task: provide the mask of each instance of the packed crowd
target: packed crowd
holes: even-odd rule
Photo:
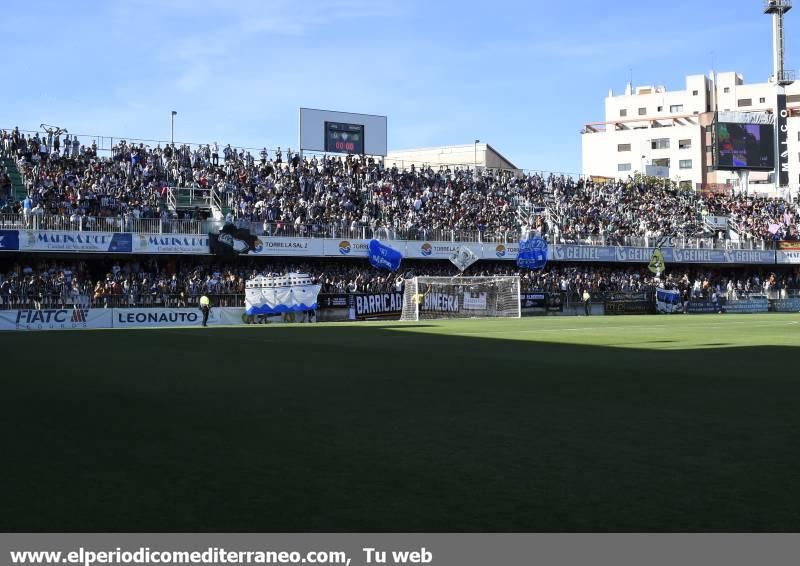
[[[230,218],[269,226],[268,235],[290,226],[313,235],[333,226],[340,230],[383,229],[393,237],[430,239],[436,231],[459,231],[512,240],[523,229],[540,231],[552,241],[567,243],[599,239],[609,244],[623,243],[627,237],[696,237],[704,231],[702,213],[730,217],[734,235],[743,240],[800,239],[798,206],[781,200],[725,195],[706,197],[665,182],[651,183],[633,180],[599,183],[571,177],[452,167],[400,169],[366,156],[303,156],[290,149],[252,152],[217,144],[153,147],[121,141],[114,145],[110,157],[99,157],[96,145],[86,146],[59,129],[40,134],[25,134],[17,130],[0,132],[1,155],[14,158],[26,180],[30,203],[6,203],[3,212],[62,215],[78,222],[84,218],[176,218],[179,214],[167,206],[168,188],[175,186],[213,192],[230,212]],[[203,218],[202,211],[184,211],[182,217]],[[0,192],[6,183],[0,176]]]
[[[200,296],[209,294],[217,306],[243,306],[246,281],[259,274],[307,273],[322,286],[321,293],[382,293],[402,290],[403,279],[417,275],[455,276],[460,272],[449,262],[407,262],[401,274],[382,273],[370,268],[366,262],[282,261],[271,263],[255,262],[226,265],[196,260],[162,259],[153,258],[105,263],[67,262],[36,260],[10,263],[0,271],[0,308],[105,307],[197,307]],[[680,290],[695,296],[706,296],[714,290],[732,300],[749,294],[771,292],[800,293],[800,273],[796,269],[777,272],[761,268],[714,269],[700,268],[671,270],[660,280],[645,268],[610,265],[554,264],[538,272],[521,272],[507,263],[480,263],[470,266],[464,276],[520,275],[523,292],[541,291],[562,294],[565,300],[578,302],[584,290],[588,290],[593,297],[599,298],[613,294],[632,294],[650,292],[657,286]]]

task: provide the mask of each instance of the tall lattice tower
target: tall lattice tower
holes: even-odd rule
[[[794,82],[794,73],[785,70],[785,40],[784,15],[792,9],[792,0],[766,0],[764,4],[764,13],[772,16],[773,20],[773,74],[771,81],[781,86],[785,86]]]

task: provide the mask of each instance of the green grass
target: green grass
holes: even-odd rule
[[[800,315],[561,318],[409,324],[307,325],[233,328],[3,333],[0,427],[3,431],[0,531],[799,531],[800,527]]]

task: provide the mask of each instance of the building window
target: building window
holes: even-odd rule
[[[697,96],[699,95],[699,91],[697,90],[693,90],[692,94],[693,96]]]
[[[631,151],[631,144],[618,144],[618,152],[627,152]]]
[[[724,87],[723,92],[726,94],[730,93],[730,87]]]
[[[618,164],[618,171],[620,172],[624,172],[631,171],[632,167],[630,163],[625,163],[621,164]]]
[[[625,109],[621,109],[620,112],[620,117],[626,117],[627,115],[627,110]]]
[[[691,139],[685,139],[683,140],[679,140],[679,149],[691,149],[692,145],[692,143]]]
[[[766,103],[766,99],[764,97],[760,97],[762,98],[759,98],[759,103],[762,104]]]
[[[652,162],[653,165],[658,167],[662,167],[669,168],[670,166],[670,159],[668,158],[662,158],[658,159],[653,159]]]
[[[670,112],[673,113],[678,113],[683,112],[684,108],[683,105],[671,105],[670,108]]]
[[[738,101],[738,106],[741,107],[747,107],[752,106],[752,99],[741,99],[739,100]]]
[[[639,108],[638,111],[638,115],[642,116],[645,115],[646,115],[646,108]]]
[[[692,160],[690,159],[688,160],[680,160],[679,165],[680,169],[691,169],[692,167]]]
[[[651,149],[655,150],[660,149],[670,149],[670,142],[669,138],[662,138],[660,139],[655,139],[651,141]]]
[[[658,106],[657,108],[657,112],[663,112],[663,106]]]

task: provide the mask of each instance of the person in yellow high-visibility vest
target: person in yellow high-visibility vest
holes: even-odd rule
[[[202,326],[206,328],[210,311],[210,302],[209,298],[204,294],[200,299],[200,309],[202,313],[203,318],[202,322]]]

